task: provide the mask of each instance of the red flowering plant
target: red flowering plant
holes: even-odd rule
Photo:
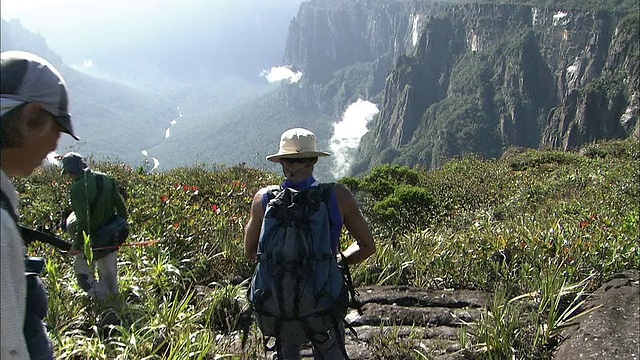
[[[222,279],[237,271],[231,269],[238,267],[244,268],[248,277],[247,262],[244,257],[242,240],[244,227],[253,194],[248,188],[257,189],[269,183],[259,183],[260,179],[277,183],[278,179],[257,175],[256,170],[219,167],[208,169],[194,167],[174,169],[165,173],[144,175],[139,181],[146,187],[144,197],[149,193],[154,192],[155,206],[149,207],[150,201],[135,201],[135,217],[160,240],[159,245],[174,258],[181,259],[186,271],[192,272],[195,279],[200,283]],[[222,266],[214,266],[220,260]]]

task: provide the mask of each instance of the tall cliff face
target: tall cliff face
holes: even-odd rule
[[[597,14],[593,18],[591,31],[580,44],[580,48],[573,58],[565,58],[568,65],[557,79],[561,100],[556,108],[550,112],[546,131],[542,139],[542,144],[565,149],[574,148],[585,142],[603,138],[618,138],[625,137],[637,130],[638,96],[640,49],[638,42],[638,18],[637,14],[616,22],[606,14]]]
[[[457,4],[422,1],[312,1],[303,3],[291,24],[284,61],[303,73],[303,82],[286,87],[287,97],[291,105],[314,108],[337,117],[355,97],[364,97],[377,102],[381,110],[361,144],[359,153],[360,161],[354,172],[385,162],[415,165],[437,166],[444,158],[471,153],[479,153],[486,156],[499,156],[502,148],[511,145],[530,147],[549,146],[568,149],[596,139],[625,137],[637,131],[639,46],[637,13],[627,16],[609,11],[586,12],[508,4],[477,3]]]
[[[294,106],[315,107],[325,112],[334,112],[337,117],[350,98],[359,96],[373,98],[380,95],[385,85],[385,76],[397,58],[413,50],[418,41],[421,18],[422,14],[434,15],[443,6],[422,2],[388,1],[311,1],[302,3],[296,17],[291,23],[283,62],[304,73],[302,84],[288,87],[287,92],[289,103]],[[345,94],[343,83],[349,84]]]

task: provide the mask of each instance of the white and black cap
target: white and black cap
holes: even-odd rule
[[[65,81],[53,65],[39,56],[25,51],[5,51],[0,54],[0,84],[1,116],[19,106],[23,104],[32,102],[40,104],[44,109],[53,115],[63,130],[77,140],[80,138],[75,135],[71,122],[71,117],[68,111],[68,94]]]

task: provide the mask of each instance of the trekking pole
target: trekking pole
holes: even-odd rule
[[[357,310],[359,315],[362,315],[362,311],[361,309],[364,304],[358,299],[359,294],[354,285],[352,279],[350,271],[348,264],[345,263],[339,264],[339,268],[342,270],[343,280],[347,287],[349,306],[350,307]],[[340,253],[343,259],[344,259],[344,254]]]
[[[144,241],[133,243],[129,243],[118,245],[101,247],[92,249],[93,251],[102,250],[109,250],[118,249],[121,247],[135,247],[137,246],[144,247],[156,244],[159,240],[147,240],[149,241]]]
[[[71,247],[71,243],[65,241],[51,234],[26,227],[18,223],[18,227],[25,244],[28,244],[32,242],[37,241],[48,244],[64,252],[68,251]]]

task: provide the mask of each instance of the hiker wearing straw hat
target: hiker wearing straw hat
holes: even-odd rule
[[[329,153],[316,150],[316,136],[310,131],[303,128],[294,128],[286,131],[281,135],[278,153],[267,156],[267,160],[280,164],[285,178],[284,182],[278,186],[267,187],[259,190],[254,196],[244,237],[245,253],[248,258],[258,262],[257,268],[272,260],[271,255],[262,253],[265,249],[264,238],[272,230],[264,228],[274,225],[269,214],[272,207],[271,194],[274,187],[280,194],[288,191],[292,194],[323,185],[313,177],[314,166],[320,157],[328,157]],[[326,241],[330,242],[331,259],[344,265],[362,262],[376,252],[372,234],[366,221],[359,209],[355,198],[344,185],[337,183],[332,185],[326,204],[329,225]],[[311,340],[315,359],[346,359],[347,355],[344,346],[344,329],[340,320],[340,331],[331,329],[320,337],[315,337],[311,330],[313,324],[303,324],[304,331],[312,334],[317,341]],[[276,338],[275,359],[300,359],[300,344],[294,342],[290,336],[286,338],[282,335],[272,335]],[[341,253],[339,243],[342,225],[346,227],[354,241]],[[258,286],[255,276],[251,291]],[[309,305],[296,303],[293,307],[304,307]],[[252,296],[258,297],[262,294],[250,294],[250,302]],[[306,255],[313,258],[314,254]],[[275,331],[279,334],[285,333]]]
[[[47,294],[39,275],[45,259],[26,256],[24,241],[18,226],[18,195],[10,178],[28,176],[39,166],[49,153],[55,150],[62,131],[77,139],[72,127],[68,106],[67,88],[64,79],[51,64],[39,56],[23,51],[5,51],[0,54],[0,127],[0,180],[2,193],[1,227],[1,309],[0,356],[1,360],[26,359],[53,359],[53,351],[43,321],[47,313],[48,302]]]

